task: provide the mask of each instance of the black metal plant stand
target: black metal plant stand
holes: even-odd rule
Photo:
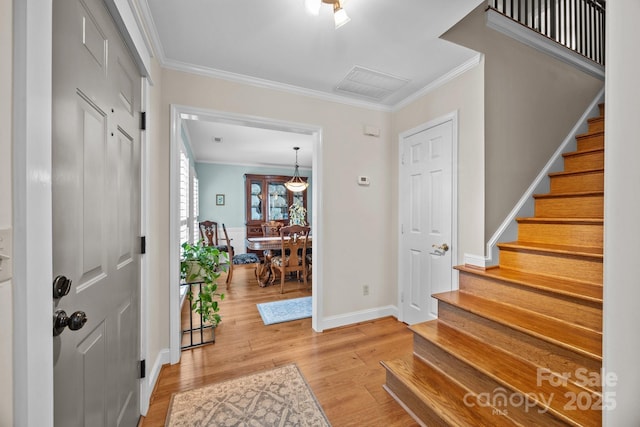
[[[195,324],[194,320],[193,301],[194,290],[201,291],[204,282],[196,282],[194,283],[182,283],[180,287],[186,287],[188,301],[190,310],[189,319],[189,326],[182,330],[182,342],[185,343],[185,336],[187,336],[187,342],[181,346],[181,350],[197,347],[215,342],[215,328],[211,325],[203,325],[203,318],[202,314],[199,314],[199,324]]]

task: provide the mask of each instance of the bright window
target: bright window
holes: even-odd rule
[[[199,182],[194,169],[192,167],[191,172],[191,189],[192,187],[191,196],[191,213],[192,211],[191,222],[192,228],[191,233],[193,237],[193,242],[198,242],[200,239],[198,222],[199,206]]]
[[[189,176],[189,160],[185,150],[181,146],[180,155],[180,244],[190,241],[189,236],[189,198],[189,185],[190,181]]]
[[[191,166],[189,157],[184,145],[180,146],[180,204],[179,208],[180,216],[180,245],[185,242],[196,243],[200,240],[198,223],[199,201],[199,183],[197,178],[195,169]]]

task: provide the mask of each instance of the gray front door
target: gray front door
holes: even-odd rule
[[[54,341],[54,416],[56,426],[135,426],[139,417],[139,381],[138,376],[139,332],[139,253],[138,244],[140,209],[140,75],[102,0],[55,0],[53,4],[53,162],[52,167],[53,195],[53,276],[63,275],[73,281],[68,295],[54,299],[54,311],[63,310],[69,315],[77,311],[84,311],[88,320],[81,330],[65,329]]]

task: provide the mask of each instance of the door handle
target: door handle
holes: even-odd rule
[[[57,310],[55,314],[53,330],[53,336],[57,336],[61,334],[67,326],[71,330],[78,330],[82,328],[88,320],[84,311],[78,311],[74,312],[71,316],[67,316],[66,312],[63,310]]]
[[[432,246],[435,250],[434,252],[430,252],[431,255],[442,256],[444,256],[449,249],[449,247],[447,243],[443,243],[442,245],[438,245],[434,244]]]

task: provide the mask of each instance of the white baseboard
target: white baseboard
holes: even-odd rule
[[[170,363],[170,350],[167,348],[160,351],[157,356],[152,369],[147,374],[146,378],[141,380],[140,389],[140,407],[141,415],[146,415],[149,407],[150,398],[160,373],[162,366]]]
[[[491,258],[489,257],[478,255],[468,254],[464,253],[464,265],[469,265],[475,267],[481,268],[483,269],[491,265]]]
[[[389,316],[398,317],[398,310],[396,306],[389,305],[387,306],[369,309],[333,316],[326,317],[321,320],[322,330],[324,330],[370,321]]]

